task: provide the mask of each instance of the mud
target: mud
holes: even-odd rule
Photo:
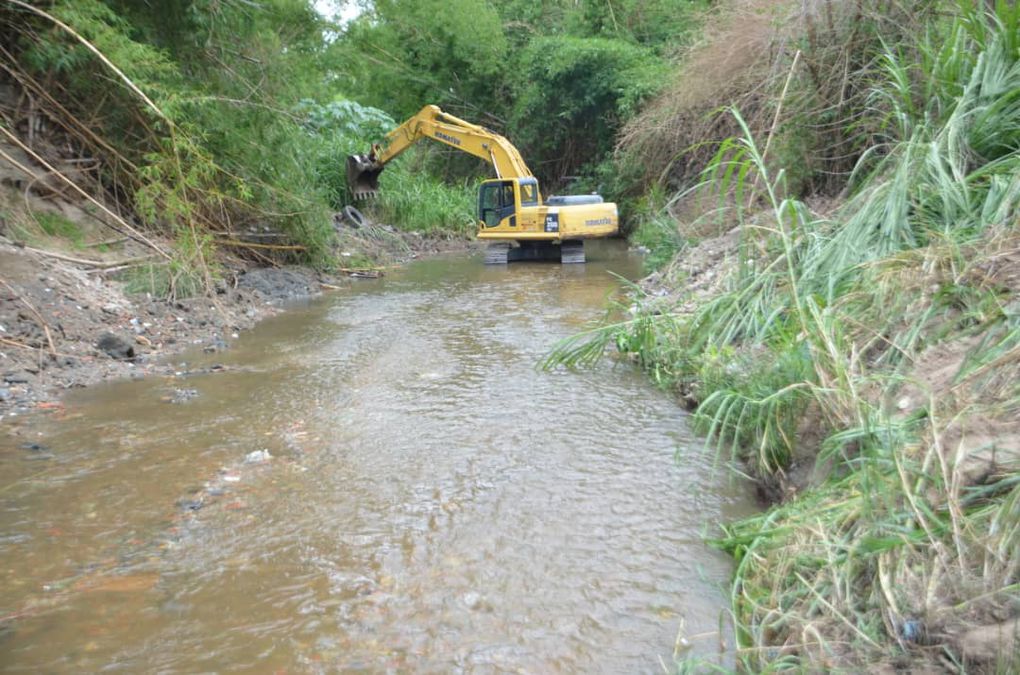
[[[247,287],[240,282],[220,284],[216,295],[170,302],[152,297],[125,293],[123,284],[13,245],[0,237],[0,351],[0,416],[9,417],[51,402],[65,391],[109,379],[141,377],[150,374],[172,374],[187,366],[168,358],[186,348],[200,345],[210,352],[224,349],[243,331],[265,317],[277,312],[283,301],[318,293],[319,279],[312,271],[256,270],[260,284]],[[231,272],[239,280],[248,276],[243,269]]]

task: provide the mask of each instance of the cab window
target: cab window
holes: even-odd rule
[[[537,183],[533,181],[526,182],[522,180],[519,184],[521,201],[522,206],[530,206],[537,205],[538,201],[538,196]]]
[[[479,194],[479,217],[486,227],[496,227],[504,218],[515,213],[514,190],[514,185],[512,181],[502,181],[483,184]]]

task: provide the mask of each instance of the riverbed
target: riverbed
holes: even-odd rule
[[[755,509],[750,490],[687,428],[687,415],[669,393],[658,390],[634,366],[608,359],[592,370],[544,372],[535,366],[555,342],[597,321],[624,278],[639,277],[641,260],[618,242],[590,244],[588,265],[517,264],[485,267],[477,254],[433,258],[290,308],[242,335],[226,353],[186,355],[175,376],[105,384],[69,395],[61,408],[12,423],[0,432],[0,616],[0,667],[9,672],[77,672],[107,669],[129,672],[659,672],[680,654],[727,661],[729,558],[705,545],[703,536]]]

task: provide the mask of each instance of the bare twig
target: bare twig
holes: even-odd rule
[[[106,246],[119,244],[124,242],[128,240],[128,237],[122,237],[83,244],[87,248],[93,248],[102,246]]]
[[[34,346],[6,338],[0,338],[0,344],[3,344],[28,350],[39,351],[44,348]],[[75,355],[58,352],[51,352],[56,356],[84,359],[90,358],[86,355],[79,354]]]
[[[160,255],[168,260],[172,257],[159,246],[139,232],[122,218],[113,212],[64,175],[26,145],[16,136],[4,127],[0,125],[0,132],[45,167],[54,175],[59,178],[121,225],[127,232],[106,223],[108,227],[150,247]],[[0,149],[0,155],[32,177],[36,177],[36,174]]]
[[[84,265],[100,269],[110,268],[123,265],[129,265],[144,262],[152,259],[152,254],[124,260],[106,261],[99,261],[95,260],[71,257],[66,255],[25,246],[25,249],[34,253],[60,260],[77,264]]]
[[[7,281],[0,279],[0,284],[2,284],[35,315],[37,321],[42,328],[44,332],[51,353],[55,358],[57,355],[55,345],[48,325],[41,315],[31,303],[17,292]]]
[[[239,240],[229,239],[216,239],[215,243],[221,245],[242,248],[264,249],[277,250],[306,250],[307,247],[300,245],[267,244],[260,243],[248,242]]]

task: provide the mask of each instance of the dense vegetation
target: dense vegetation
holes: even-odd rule
[[[168,289],[200,289],[216,275],[215,248],[249,226],[283,232],[307,262],[333,265],[333,213],[347,203],[343,161],[429,102],[511,137],[550,191],[596,188],[622,204],[657,273],[655,297],[634,297],[630,320],[598,327],[559,347],[548,364],[584,365],[615,347],[696,405],[695,421],[719,451],[737,457],[775,505],[759,517],[729,525],[718,541],[738,562],[732,594],[742,665],[748,670],[858,668],[920,660],[930,667],[1010,669],[1009,654],[974,653],[967,631],[1017,618],[1020,494],[1015,462],[1020,426],[1017,211],[1020,195],[1020,9],[1007,0],[809,0],[615,0],[604,2],[493,0],[375,0],[345,25],[332,24],[303,0],[127,2],[120,0],[57,0],[37,5],[1,0],[2,74],[55,128],[53,145],[99,161],[90,189],[134,213],[140,227],[167,240]],[[470,232],[474,182],[487,170],[478,159],[424,144],[387,169],[374,216],[407,230]],[[24,133],[33,120],[3,119],[3,128]]]
[[[743,664],[749,671],[857,669],[922,660],[927,668],[1005,672],[1017,667],[1016,639],[1020,536],[1020,366],[1017,325],[1020,175],[1020,13],[1013,3],[903,3],[904,14],[894,17],[886,3],[861,1],[808,14],[782,27],[799,47],[743,66],[750,72],[779,65],[765,90],[715,92],[730,103],[723,118],[704,123],[736,134],[681,155],[661,154],[657,167],[668,205],[644,228],[673,248],[694,247],[661,272],[670,300],[637,299],[632,320],[595,329],[559,347],[548,364],[582,364],[600,358],[608,343],[633,356],[663,384],[677,388],[698,408],[693,419],[719,451],[736,456],[777,505],[757,517],[727,526],[718,543],[739,562],[731,593]],[[710,88],[703,98],[663,97],[641,115],[684,119],[712,100]],[[719,251],[713,284],[702,284],[696,258]],[[631,127],[623,142],[643,147],[661,131]],[[839,107],[833,107],[829,77],[834,57],[841,67]],[[679,214],[681,227],[663,227]]]
[[[392,0],[370,3],[347,25],[335,25],[315,11],[308,0],[271,0],[259,3],[188,0],[143,4],[118,0],[60,0],[37,4],[6,0],[0,6],[3,79],[31,102],[3,123],[8,129],[25,129],[41,116],[56,126],[51,148],[100,163],[90,189],[128,207],[146,229],[158,231],[176,242],[163,254],[176,289],[200,287],[216,275],[214,249],[248,227],[268,228],[288,235],[290,251],[315,264],[330,265],[334,234],[332,214],[349,202],[344,183],[344,156],[367,150],[369,143],[427,103],[435,103],[510,136],[519,143],[537,172],[555,188],[580,175],[595,183],[611,174],[615,132],[666,79],[669,52],[683,41],[702,2],[526,3],[514,1],[400,2]],[[378,220],[416,231],[467,233],[473,228],[473,186],[486,169],[478,160],[422,146],[384,173],[383,198],[372,207]]]

